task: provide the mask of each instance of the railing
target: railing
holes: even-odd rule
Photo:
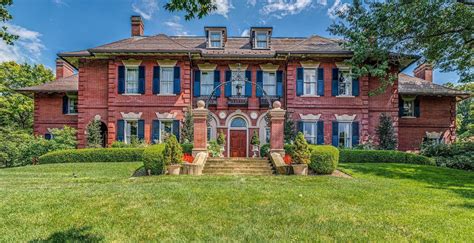
[[[232,97],[228,97],[228,106],[248,106],[248,97],[242,96],[230,96]]]
[[[260,103],[260,107],[269,107],[270,105],[271,104],[273,104],[274,101],[280,101],[280,97],[276,96],[268,96],[268,100],[267,97],[259,97],[260,102],[258,103]],[[268,102],[270,101],[271,102],[270,104]]]

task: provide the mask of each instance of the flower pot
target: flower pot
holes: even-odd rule
[[[252,150],[254,159],[256,156],[257,158],[257,155],[259,151],[259,146],[257,145],[252,145]]]
[[[171,175],[179,175],[180,173],[181,165],[179,164],[172,164],[167,167],[168,174]]]
[[[225,149],[223,144],[220,149],[220,152],[219,157],[222,157],[220,158],[224,157],[224,153]]]
[[[306,164],[293,164],[292,166],[294,174],[297,175],[307,175],[308,173],[308,165]]]

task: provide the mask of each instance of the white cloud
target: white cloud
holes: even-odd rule
[[[241,37],[249,37],[249,29],[245,29],[243,32],[242,30]]]
[[[260,11],[263,15],[271,15],[278,18],[281,18],[288,15],[292,15],[300,13],[300,12],[309,8],[312,6],[312,0],[267,0],[264,6]],[[325,0],[318,0],[316,3],[321,4],[325,2]]]
[[[228,16],[228,12],[229,14],[230,9],[234,8],[230,1],[231,0],[213,0],[214,4],[216,5],[217,9],[213,11],[214,14],[218,14],[224,16],[226,19]]]
[[[327,10],[327,13],[330,18],[333,19],[337,18],[337,13],[342,12],[346,12],[349,8],[350,5],[347,3],[341,3],[341,0],[335,0],[334,4]]]
[[[326,6],[327,4],[327,0],[317,0],[317,2],[319,5]]]
[[[41,35],[40,33],[35,31],[29,30],[20,26],[15,25],[11,24],[6,24],[9,32],[15,35],[19,35],[19,39],[14,42],[14,45],[8,45],[4,42],[0,40],[0,62],[8,61],[25,62],[37,62],[39,59],[45,47],[40,39]]]
[[[53,3],[60,6],[68,6],[68,4],[63,0],[52,0]]]
[[[180,23],[181,20],[179,16],[173,16],[171,19],[163,23],[167,26],[170,27],[174,35],[185,36],[190,34],[185,30],[184,26]]]
[[[257,0],[247,0],[247,4],[252,5],[250,6],[255,6],[257,2]]]
[[[144,19],[149,20],[151,19],[153,15],[158,9],[158,0],[135,0],[132,4],[132,10],[143,17]]]

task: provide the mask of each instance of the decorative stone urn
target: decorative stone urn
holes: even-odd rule
[[[179,175],[180,173],[181,168],[181,164],[172,164],[167,166],[167,170],[169,175]]]
[[[292,164],[293,171],[295,175],[307,175],[308,173],[308,165],[306,164]]]

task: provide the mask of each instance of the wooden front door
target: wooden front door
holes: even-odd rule
[[[246,153],[247,141],[246,131],[242,130],[231,130],[229,139],[230,141],[230,157],[246,157]]]

